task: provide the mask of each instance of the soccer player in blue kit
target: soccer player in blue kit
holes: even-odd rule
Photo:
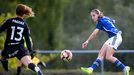
[[[4,31],[6,31],[6,38],[4,46],[4,50],[2,50],[1,56],[2,56],[2,62],[1,60],[2,64],[3,62],[5,63],[5,61],[3,61],[4,60],[6,60],[6,59],[11,57],[12,56],[17,57],[21,62],[22,63],[30,69],[35,72],[36,72],[37,75],[43,75],[39,67],[32,63],[30,54],[33,55],[33,51],[34,52],[32,48],[32,45],[30,41],[30,31],[28,27],[28,26],[24,20],[25,15],[26,16],[30,17],[34,16],[34,12],[31,10],[33,9],[28,6],[23,4],[18,4],[16,8],[16,16],[15,18],[11,18],[9,19],[5,22],[4,23],[1,27],[0,25],[0,33]],[[27,47],[29,51],[29,53],[24,47],[24,39],[25,37]]]
[[[98,52],[98,56],[97,58],[91,66],[87,68],[83,67],[81,67],[82,72],[89,74],[91,74],[101,63],[104,58],[112,63],[116,66],[120,68],[124,73],[125,75],[129,75],[130,67],[128,66],[126,66],[120,61],[115,57],[113,56],[118,47],[121,43],[122,42],[122,38],[121,34],[122,32],[117,29],[114,25],[114,20],[113,20],[108,17],[104,16],[102,12],[98,9],[93,9],[90,13],[92,20],[97,23],[96,26],[95,30],[92,33],[88,38],[82,45],[82,48],[86,48],[88,44],[97,34],[100,30],[101,30],[105,31],[108,35],[109,38],[108,39],[103,45],[99,53]]]

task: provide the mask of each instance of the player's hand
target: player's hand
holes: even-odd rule
[[[30,50],[30,53],[31,58],[32,60],[35,55],[36,51],[32,50],[31,52]]]
[[[89,40],[88,42],[88,40],[86,41],[82,44],[82,48],[86,48],[88,45]]]

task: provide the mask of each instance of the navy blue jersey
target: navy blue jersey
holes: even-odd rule
[[[109,38],[116,35],[117,34],[119,30],[114,26],[113,20],[105,16],[103,17],[98,19],[98,23],[96,24],[96,28],[100,30],[102,30],[108,33],[108,36]]]
[[[19,45],[24,44],[24,38],[25,38],[27,45],[28,49],[31,50],[32,50],[31,43],[29,37],[30,37],[30,33],[29,29],[27,25],[23,20],[24,19],[22,19],[18,17],[14,18],[12,18],[7,20],[0,28],[0,32],[6,31],[6,38],[5,45],[17,45],[21,44]]]

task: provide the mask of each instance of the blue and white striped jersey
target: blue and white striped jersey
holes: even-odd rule
[[[96,24],[96,28],[100,30],[102,30],[108,33],[108,36],[109,38],[116,35],[117,34],[119,30],[114,26],[113,20],[108,17],[104,16],[103,17],[98,19],[98,23]]]

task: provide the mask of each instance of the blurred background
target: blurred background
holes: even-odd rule
[[[31,30],[31,35],[34,45],[35,46],[33,46],[35,50],[61,50],[65,49],[74,50],[82,50],[81,45],[88,37],[91,34],[95,27],[95,23],[93,23],[90,17],[90,13],[89,13],[92,9],[97,8],[103,11],[104,15],[108,16],[116,21],[116,26],[123,32],[122,37],[123,35],[123,41],[120,47],[118,48],[121,50],[133,50],[134,48],[134,40],[133,42],[134,34],[134,29],[133,31],[134,25],[134,9],[134,0],[0,0],[0,25],[2,25],[4,21],[8,19],[9,18],[15,17],[15,9],[17,4],[22,3],[27,5],[33,8],[33,10],[35,13],[35,17],[33,18],[25,18],[26,22],[28,23],[29,27]],[[48,53],[50,54],[37,54],[37,58],[38,57],[47,64],[47,69],[43,70],[46,75],[82,75],[82,74],[79,69],[82,66],[90,66],[97,56],[97,54],[74,54],[73,60],[69,62],[65,62],[61,60],[60,61],[59,54],[52,54]],[[99,50],[108,37],[105,36],[107,36],[104,32],[100,32],[95,39],[91,42],[86,50]],[[131,53],[125,54],[127,53],[123,53],[121,54],[116,54],[115,56],[121,60],[121,61],[127,65],[130,65],[133,70],[134,66],[133,63],[134,59],[134,55]],[[114,75],[115,73],[118,75],[122,75],[122,74],[118,68],[112,66],[108,61],[104,62],[105,66],[105,71],[109,73],[105,75]],[[16,59],[14,58],[9,60],[9,67],[11,71],[10,75],[15,74],[16,66]],[[5,32],[4,32],[0,34],[0,50],[4,49],[3,48],[4,43],[5,39]],[[22,75],[24,74],[31,73],[31,71],[24,69],[25,70]],[[95,75],[100,75],[100,68],[98,68]],[[3,74],[3,69],[0,64],[0,74]],[[59,71],[60,68],[60,73]]]

